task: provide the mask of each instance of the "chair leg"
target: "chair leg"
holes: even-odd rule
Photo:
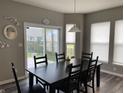
[[[36,78],[36,85],[38,82],[38,78]]]
[[[59,89],[57,89],[57,93],[59,93]]]
[[[47,89],[48,91],[48,85],[46,85]]]
[[[46,91],[47,86],[43,84],[43,87]]]
[[[85,93],[89,93],[87,91],[87,83],[84,83],[85,91]]]
[[[80,91],[78,87],[77,92],[77,93],[81,92]]]
[[[93,93],[95,93],[94,85],[94,81],[93,79],[92,84]]]

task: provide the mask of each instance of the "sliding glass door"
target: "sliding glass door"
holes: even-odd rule
[[[39,26],[41,27],[33,26],[27,26],[25,30],[26,31],[25,35],[26,33],[26,41],[25,39],[26,45],[25,43],[26,51],[25,49],[26,53],[27,67],[29,68],[34,66],[34,63],[33,56],[45,56],[43,55],[47,54],[49,63],[51,62],[55,62],[55,52],[59,52],[59,30],[60,30],[59,28],[51,27],[47,27]]]
[[[48,58],[51,62],[54,61],[55,61],[55,52],[59,52],[59,42],[58,29],[50,28],[46,28],[46,32],[45,30],[46,34],[46,52],[48,56]]]

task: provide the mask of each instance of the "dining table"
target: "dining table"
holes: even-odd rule
[[[71,61],[66,61],[57,63],[56,61],[52,63],[47,64],[49,65],[44,65],[40,67],[35,68],[35,67],[30,68],[26,68],[26,71],[29,72],[29,89],[31,90],[34,83],[33,80],[34,82],[34,77],[36,77],[45,82],[49,85],[49,93],[55,93],[54,84],[60,81],[61,80],[62,80],[68,77],[68,71],[69,73],[68,69],[68,65],[72,63],[73,65],[77,65],[81,63],[81,59],[77,59],[75,58],[73,59],[69,60]],[[100,69],[102,64],[101,62],[97,62],[96,77],[96,84],[98,88],[100,85]],[[82,72],[87,70],[88,62],[85,62],[83,63]]]

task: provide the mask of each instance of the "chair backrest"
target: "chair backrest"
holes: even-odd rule
[[[48,63],[47,58],[47,54],[44,55],[46,56],[38,57],[34,56],[34,64],[36,69],[37,67],[37,65],[43,63],[45,63],[47,66]]]
[[[83,66],[87,66],[85,68],[88,67],[88,64],[86,62],[90,62],[92,60],[93,52],[89,53],[84,52],[82,53],[81,59]],[[83,68],[84,68],[84,67]]]
[[[57,64],[58,62],[65,61],[65,53],[59,53],[61,54],[55,53],[56,59]]]
[[[88,66],[87,75],[87,81],[93,80],[94,78],[95,72],[97,65],[98,59],[99,57],[97,55],[96,59],[92,60],[91,59]]]
[[[82,58],[91,58],[91,60],[93,56],[93,52],[89,53],[85,52],[82,52]]]
[[[21,93],[21,91],[18,80],[16,73],[15,67],[14,63],[11,63],[13,75],[15,79],[16,84],[18,92],[19,93]]]
[[[74,65],[74,66],[71,64],[68,66],[69,70],[68,83],[68,87],[72,85],[69,84],[72,84],[71,81],[74,82],[72,81],[76,82],[73,84],[77,84],[77,88],[78,87],[81,73],[82,68],[82,64]]]

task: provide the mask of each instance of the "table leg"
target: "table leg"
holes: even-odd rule
[[[55,90],[53,86],[51,84],[50,86],[49,93],[55,93]]]
[[[98,88],[100,85],[100,65],[97,66],[96,75],[96,84]]]
[[[33,74],[29,73],[29,89],[30,93],[31,93],[31,92],[33,85]]]

